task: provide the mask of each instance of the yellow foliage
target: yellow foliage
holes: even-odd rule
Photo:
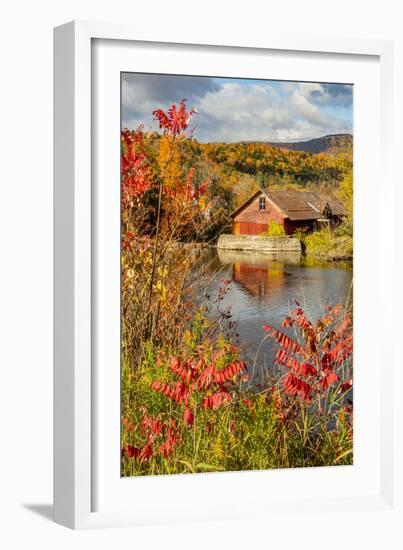
[[[286,234],[283,226],[276,222],[272,221],[270,222],[269,222],[267,231],[261,234],[263,236],[285,236]]]
[[[178,145],[172,136],[162,136],[160,140],[160,147],[157,161],[160,172],[160,176],[165,187],[174,188],[175,186],[181,178],[181,170],[182,160]]]
[[[339,195],[342,200],[346,208],[348,217],[352,218],[353,210],[353,176],[352,171],[349,171],[342,181],[340,187]]]
[[[221,461],[223,460],[225,455],[224,452],[222,441],[222,435],[220,431],[217,437],[213,443],[211,450],[211,453],[213,460]]]

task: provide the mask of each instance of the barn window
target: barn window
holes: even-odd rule
[[[259,209],[260,211],[264,211],[266,207],[265,197],[260,197],[259,202]]]

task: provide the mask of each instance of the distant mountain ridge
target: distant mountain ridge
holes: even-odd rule
[[[324,152],[325,153],[334,153],[351,148],[353,143],[353,136],[350,134],[332,134],[317,138],[295,142],[257,142],[252,141],[243,143],[264,143],[273,147],[290,150],[306,152],[315,154]]]

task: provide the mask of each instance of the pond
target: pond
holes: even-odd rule
[[[267,324],[281,328],[281,322],[296,306],[297,300],[311,319],[315,320],[321,317],[326,305],[340,303],[344,305],[351,304],[353,271],[351,262],[319,262],[303,259],[298,255],[271,255],[252,252],[210,249],[206,263],[208,275],[204,289],[207,295],[214,296],[225,278],[231,280],[227,293],[222,301],[221,308],[230,308],[231,319],[237,323],[236,332],[239,336],[243,359],[247,362],[254,385],[264,385],[268,374],[274,373],[274,348],[271,339],[263,339],[265,335],[262,327]]]

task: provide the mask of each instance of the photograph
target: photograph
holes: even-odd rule
[[[1,550],[30,550],[37,540],[41,550],[85,549],[210,550],[335,550],[403,550],[403,431],[401,330],[403,254],[399,225],[403,202],[400,161],[403,144],[403,40],[401,11],[389,0],[371,10],[363,0],[339,2],[329,9],[317,0],[239,4],[206,0],[200,5],[181,0],[148,2],[83,0],[58,2],[17,0],[3,4],[2,53],[2,189],[2,364]]]
[[[338,83],[121,72],[120,176],[121,210],[120,216],[121,458],[121,477],[340,466],[353,465],[353,167],[354,85]]]

